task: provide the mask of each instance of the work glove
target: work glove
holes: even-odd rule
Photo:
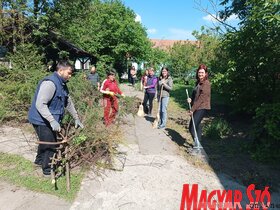
[[[79,127],[83,129],[84,127],[84,126],[79,119],[76,119],[75,122],[75,128],[77,129]]]
[[[110,91],[109,92],[108,94],[111,96],[114,96],[114,92]]]
[[[50,124],[52,128],[53,132],[54,131],[60,132],[61,131],[61,127],[59,123],[55,120],[51,122],[50,123]]]

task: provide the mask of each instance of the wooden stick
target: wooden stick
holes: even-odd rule
[[[34,142],[37,144],[52,145],[56,145],[63,144],[68,142],[68,140],[62,140],[64,141],[56,142],[52,142],[38,141]]]

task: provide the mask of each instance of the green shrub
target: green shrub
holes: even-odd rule
[[[180,84],[184,84],[184,81],[182,77],[173,77],[172,80],[173,78],[173,83]]]
[[[9,60],[11,60],[12,64],[12,69],[0,65],[0,72],[1,76],[0,85],[1,92],[0,109],[0,123],[4,120],[22,120],[26,119],[28,108],[31,104],[31,100],[38,82],[48,73],[44,70],[45,68],[42,62],[43,56],[38,53],[38,49],[32,44],[22,44],[17,47],[17,51],[13,54],[8,55]]]
[[[272,139],[280,141],[280,103],[277,103],[273,104],[265,104],[261,106],[256,109],[256,115],[254,118],[255,124],[254,122],[253,133],[254,138],[259,138],[268,137]]]
[[[215,119],[206,125],[204,129],[204,133],[206,137],[213,139],[220,139],[224,138],[233,132],[229,125],[227,121],[223,119],[219,118],[215,118]]]
[[[73,129],[73,126],[66,127],[74,124],[72,117],[67,114],[64,118],[62,124],[66,131],[70,128],[68,133],[72,135],[73,141],[70,143],[71,151],[70,155],[72,167],[83,165],[96,165],[101,162],[102,166],[111,165],[113,157],[116,151],[116,145],[122,140],[122,134],[118,126],[118,122],[107,128],[103,123],[103,117],[102,94],[94,88],[92,86],[89,81],[85,80],[83,72],[76,72],[67,84],[72,98],[81,120],[85,127],[84,129]],[[43,59],[34,46],[30,44],[26,45],[17,46],[17,52],[8,56],[13,65],[11,69],[4,67],[0,68],[1,72],[0,87],[1,91],[0,96],[0,121],[17,120],[26,120],[29,106],[30,107],[33,96],[38,83],[42,79],[51,72],[44,71],[44,67],[41,61]],[[133,98],[128,97],[124,98],[119,98],[120,110],[119,115],[123,115],[132,112],[136,113],[135,108],[138,102]]]
[[[254,158],[261,161],[275,161],[280,159],[280,157],[278,149],[280,145],[280,103],[273,104],[264,104],[256,109],[256,114],[254,118],[254,123],[251,135],[254,140],[254,143],[251,148],[251,152],[253,157]]]

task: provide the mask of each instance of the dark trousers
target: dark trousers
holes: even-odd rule
[[[36,155],[35,163],[42,164],[42,169],[44,173],[46,173],[50,172],[50,166],[49,164],[51,159],[56,151],[56,145],[53,145],[39,144],[37,152],[37,157]],[[57,141],[56,134],[54,131],[52,131],[51,127],[42,125],[34,125],[33,123],[33,126],[37,134],[39,141],[51,142],[55,142]]]
[[[155,96],[155,93],[151,93],[145,92],[144,99],[143,103],[144,111],[146,114],[151,114],[152,112],[153,104],[153,100]],[[147,103],[149,100],[149,106],[148,108]]]
[[[196,110],[193,114],[194,124],[195,124],[198,140],[201,141],[202,129],[200,124],[203,118],[206,113],[206,109],[202,109],[200,110]],[[189,126],[189,130],[191,134],[193,139],[195,139],[195,135],[192,119],[191,120]]]
[[[131,84],[134,86],[135,85],[136,77],[131,77]]]

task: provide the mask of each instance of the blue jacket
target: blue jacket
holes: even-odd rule
[[[54,95],[52,99],[48,104],[48,107],[55,120],[60,123],[64,115],[64,110],[68,103],[68,97],[69,93],[68,89],[66,85],[66,81],[57,74],[57,72],[54,72],[53,74],[47,77],[40,81],[35,92],[31,107],[28,114],[28,119],[30,123],[37,125],[49,125],[49,122],[41,116],[36,107],[36,102],[41,83],[44,81],[51,81],[55,84],[56,88],[55,94]]]

